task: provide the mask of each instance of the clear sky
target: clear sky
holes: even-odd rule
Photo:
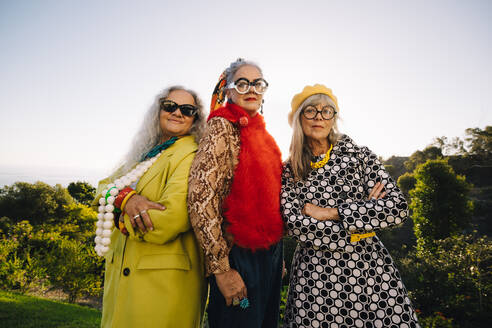
[[[60,173],[80,168],[105,171],[110,170],[126,152],[133,136],[156,93],[171,84],[180,84],[198,91],[208,108],[212,91],[221,71],[239,56],[258,62],[271,86],[265,96],[265,115],[267,127],[279,144],[285,158],[288,153],[291,131],[287,121],[291,98],[307,84],[322,83],[332,88],[339,101],[342,124],[340,129],[385,158],[394,155],[407,155],[426,146],[437,136],[461,136],[466,128],[492,125],[492,22],[492,0],[345,1],[120,1],[54,1],[0,0],[0,167],[55,167]]]

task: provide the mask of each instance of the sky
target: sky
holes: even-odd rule
[[[58,1],[0,0],[0,175],[21,176],[21,170],[42,179],[47,169],[54,175],[93,182],[109,173],[128,150],[132,139],[155,95],[170,85],[179,84],[197,91],[208,108],[212,91],[221,72],[239,56],[259,63],[270,86],[265,96],[264,112],[267,128],[279,144],[285,159],[288,155],[291,133],[287,120],[291,98],[306,85],[321,83],[331,88],[339,100],[341,130],[385,159],[393,155],[407,156],[431,143],[438,136],[462,136],[466,128],[492,126],[492,27],[492,0],[341,1],[154,1],[88,0]]]

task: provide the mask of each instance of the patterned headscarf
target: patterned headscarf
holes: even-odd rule
[[[225,71],[220,75],[219,80],[215,87],[213,92],[212,97],[210,108],[210,112],[211,112],[221,107],[225,100],[226,82],[226,71]]]

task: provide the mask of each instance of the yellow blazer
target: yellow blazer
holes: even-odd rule
[[[128,215],[125,215],[125,225],[130,235],[125,237],[117,228],[112,232],[110,249],[106,255],[106,268],[104,284],[102,327],[157,327],[161,328],[188,327],[200,327],[203,316],[207,293],[204,271],[203,253],[197,242],[188,218],[187,207],[188,176],[191,164],[197,149],[193,136],[186,136],[179,139],[165,151],[153,165],[140,179],[136,187],[136,192],[152,201],[158,202],[166,207],[164,211],[150,209],[148,213],[154,225],[154,230],[144,234],[132,228]],[[102,190],[111,180],[107,179],[100,182],[98,190]]]

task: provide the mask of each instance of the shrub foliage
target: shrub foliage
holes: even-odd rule
[[[0,285],[1,289],[16,290],[25,292],[31,289],[41,290],[55,288],[65,292],[69,302],[75,302],[79,297],[91,295],[100,295],[103,272],[102,260],[95,254],[92,248],[92,242],[96,213],[89,207],[79,202],[75,202],[64,188],[58,185],[54,187],[40,182],[34,184],[18,183],[0,189]]]

